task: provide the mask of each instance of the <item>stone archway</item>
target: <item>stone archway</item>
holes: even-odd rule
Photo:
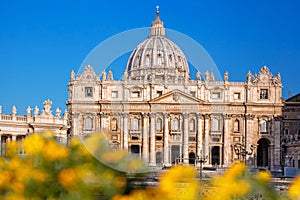
[[[270,167],[270,162],[269,164],[270,157],[269,153],[270,147],[270,142],[269,140],[265,138],[262,138],[258,140],[257,145],[258,143],[257,150],[257,166],[260,167]]]

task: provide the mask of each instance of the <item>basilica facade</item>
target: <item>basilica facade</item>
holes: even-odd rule
[[[72,71],[68,87],[69,95],[67,103],[69,115],[70,135],[88,136],[93,133],[98,132],[106,135],[112,148],[127,150],[134,155],[142,158],[152,167],[170,166],[178,164],[193,165],[202,160],[204,165],[211,166],[228,166],[239,160],[245,160],[249,166],[275,169],[280,168],[281,149],[280,144],[280,117],[282,113],[282,86],[279,73],[275,77],[265,65],[255,76],[249,71],[245,76],[245,82],[234,82],[229,80],[229,74],[226,72],[222,81],[215,80],[213,72],[204,72],[204,77],[197,71],[195,81],[190,76],[190,70],[186,57],[179,47],[166,36],[163,22],[159,19],[159,11],[156,11],[156,19],[152,22],[149,37],[134,49],[128,61],[122,80],[114,80],[112,71],[104,72],[99,76],[95,73],[92,66],[88,65],[82,73],[77,75]]]

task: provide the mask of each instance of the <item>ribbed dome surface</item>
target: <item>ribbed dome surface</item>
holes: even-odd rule
[[[181,82],[189,78],[189,70],[186,58],[184,54],[176,44],[170,40],[165,36],[165,30],[163,26],[163,22],[159,19],[159,12],[157,9],[156,14],[156,19],[152,24],[149,37],[135,48],[128,61],[126,71],[129,80],[133,80],[156,81],[168,81]]]

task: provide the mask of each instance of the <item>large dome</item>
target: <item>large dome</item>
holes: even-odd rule
[[[162,22],[159,17],[159,12],[160,11],[156,10],[156,19],[152,23],[149,37],[135,48],[130,57],[128,61],[125,73],[127,78],[130,80],[152,81],[167,82],[182,82],[189,79],[189,70],[187,61],[185,56],[178,46],[170,40],[165,36],[165,30]]]

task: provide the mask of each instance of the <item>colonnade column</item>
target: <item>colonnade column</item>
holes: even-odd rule
[[[205,149],[204,153],[205,155],[203,156],[209,156],[209,115],[205,115],[205,145],[204,143]]]
[[[123,132],[123,146],[124,144],[123,148],[124,150],[128,150],[128,118],[129,114],[127,113],[123,113],[123,129],[124,127]]]
[[[188,113],[183,113],[183,119],[184,123],[183,128],[184,128],[183,131],[183,162],[184,164],[188,164],[188,148],[189,150],[188,141],[188,122],[189,120],[188,115],[189,117]]]
[[[168,166],[170,165],[169,158],[169,129],[168,124],[169,114],[165,114],[164,117],[164,165]]]
[[[224,135],[223,133],[224,141],[224,150],[223,148],[224,156],[224,163],[222,163],[226,166],[228,166],[232,163],[230,161],[231,155],[230,156],[231,149],[230,143],[229,128],[229,115],[224,115]]]
[[[155,160],[155,113],[150,113],[150,159],[149,166],[154,166],[156,165]]]
[[[142,153],[143,159],[147,162],[149,161],[148,152],[148,126],[149,128],[147,121],[148,123],[148,114],[144,113],[143,114],[143,126],[142,135],[143,133],[142,138]]]
[[[202,138],[203,140],[202,129],[202,115],[199,113],[197,113],[197,156],[200,156],[200,160],[202,156],[203,157],[202,153],[203,149],[203,143]]]

